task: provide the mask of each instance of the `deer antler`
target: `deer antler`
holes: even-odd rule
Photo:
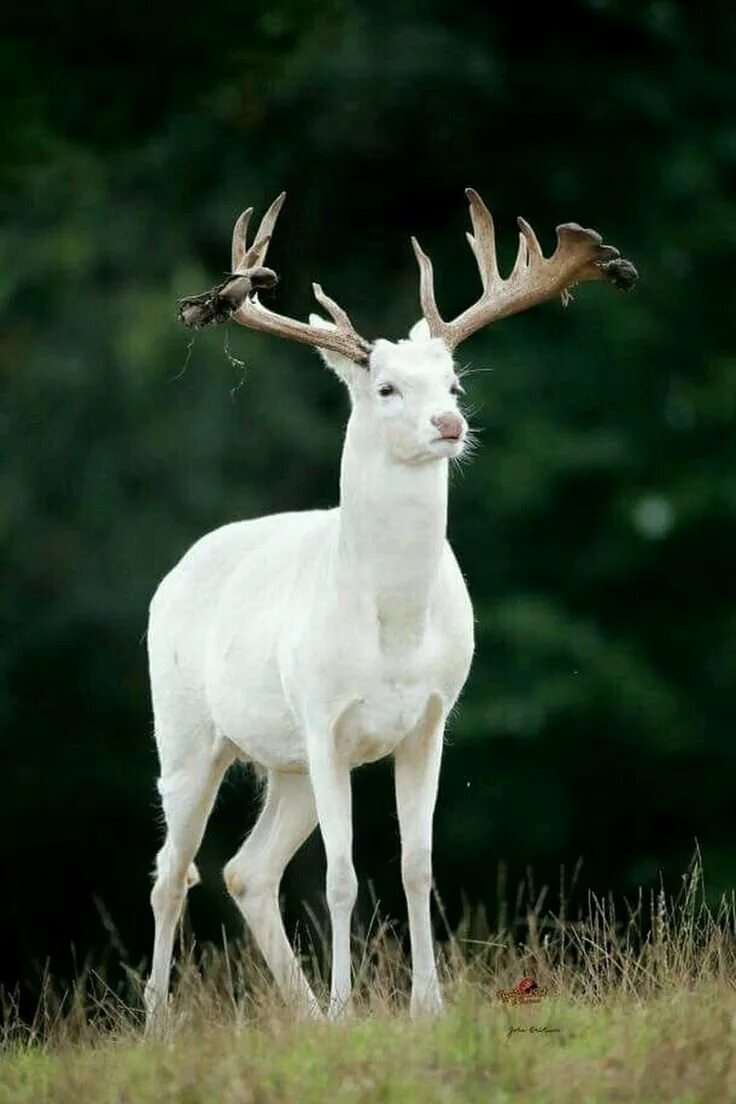
[[[249,208],[241,214],[235,224],[232,242],[232,272],[224,282],[210,292],[181,300],[179,314],[185,325],[204,325],[229,318],[246,327],[336,352],[362,366],[366,366],[372,345],[356,332],[346,312],[323,292],[319,284],[313,283],[314,296],[334,321],[335,328],[313,326],[276,313],[262,306],[255,297],[259,288],[273,287],[277,282],[276,272],[263,266],[273,230],[285,198],[285,191],[272,203],[261,222],[252,244],[247,247],[247,232],[253,208]]]
[[[637,269],[627,260],[623,259],[614,247],[602,244],[602,239],[596,231],[584,228],[573,222],[557,226],[557,246],[552,258],[545,258],[532,227],[521,218],[517,219],[520,230],[517,258],[510,276],[504,280],[498,273],[493,218],[477,192],[469,188],[466,193],[469,203],[473,234],[466,235],[479,269],[483,290],[479,300],[451,322],[442,319],[436,304],[432,263],[413,237],[412,243],[420,271],[420,295],[422,310],[432,336],[442,338],[451,350],[481,328],[504,317],[524,310],[558,294],[567,304],[570,286],[583,281],[607,279],[621,290],[631,290],[638,277]]]

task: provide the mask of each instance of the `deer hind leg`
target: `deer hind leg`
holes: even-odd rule
[[[160,1032],[164,1026],[175,932],[182,910],[187,890],[199,880],[194,860],[224,772],[233,760],[232,746],[222,741],[209,739],[201,750],[178,762],[173,769],[167,769],[162,760],[162,773],[158,783],[167,831],[165,842],[157,856],[156,875],[151,897],[155,928],[152,968],[145,992],[147,1033]]]
[[[316,826],[317,820],[313,793],[309,777],[305,774],[269,771],[266,801],[254,828],[240,849],[224,868],[225,883],[248,924],[284,998],[305,1014],[316,1017],[321,1015],[317,1001],[304,975],[284,930],[278,899],[280,883],[287,864]]]

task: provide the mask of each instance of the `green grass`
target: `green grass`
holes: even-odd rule
[[[271,1104],[322,1104],[326,1102],[539,1102],[658,1101],[718,1104],[736,1100],[735,909],[731,898],[710,909],[704,902],[700,869],[696,864],[685,880],[679,900],[667,901],[662,893],[617,918],[611,903],[591,898],[586,915],[572,921],[533,909],[526,915],[524,943],[508,929],[471,941],[468,924],[444,949],[442,965],[449,1008],[438,1021],[411,1022],[406,1011],[407,963],[385,927],[356,948],[357,1012],[353,1020],[338,1024],[298,1022],[281,1008],[253,952],[208,955],[197,965],[191,953],[180,967],[167,1038],[156,1041],[142,1039],[137,1013],[91,976],[60,1001],[47,990],[34,1023],[22,1025],[6,1000],[4,1053],[0,1061],[0,1104]],[[498,1000],[496,989],[516,982],[523,974],[533,974],[550,994],[538,1004],[510,1008]]]

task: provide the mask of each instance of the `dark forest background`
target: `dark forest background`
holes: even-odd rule
[[[495,213],[503,262],[513,259],[518,213],[531,221],[548,252],[559,221],[594,226],[638,265],[642,280],[632,296],[585,285],[567,311],[554,302],[483,332],[462,350],[483,447],[451,488],[450,535],[474,597],[478,655],[447,748],[436,822],[436,878],[453,924],[466,903],[497,907],[497,869],[504,862],[510,891],[530,867],[538,888],[582,860],[579,885],[624,894],[664,881],[676,887],[698,840],[712,894],[736,885],[736,701],[733,690],[736,641],[736,357],[733,296],[736,237],[736,19],[729,4],[594,0],[536,7],[441,0],[270,0],[269,4],[129,2],[116,7],[41,0],[13,9],[0,50],[3,113],[0,246],[1,618],[0,977],[7,985],[33,978],[46,961],[63,978],[84,961],[141,964],[149,949],[149,873],[159,838],[144,642],[147,603],[159,579],[200,534],[234,518],[334,504],[347,396],[311,352],[236,328],[199,333],[192,346],[174,318],[177,297],[210,287],[228,265],[231,222],[250,203],[260,212],[283,187],[289,195],[269,257],[283,278],[275,302],[288,313],[307,314],[313,278],[338,297],[367,336],[402,337],[418,316],[418,282],[408,236],[415,232],[436,262],[441,306],[455,314],[477,293],[477,277],[466,242],[465,185],[477,187]],[[191,896],[192,923],[201,942],[240,930],[218,872],[256,816],[257,796],[243,772],[226,783],[203,848],[204,885]],[[382,763],[356,775],[356,866],[391,915],[403,917],[390,766]],[[304,922],[303,900],[320,910],[322,849],[315,838],[286,875],[290,923]]]

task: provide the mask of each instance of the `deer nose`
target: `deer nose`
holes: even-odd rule
[[[438,428],[442,439],[458,439],[462,436],[464,428],[464,422],[461,416],[454,412],[449,412],[438,415],[432,416],[430,420],[432,424]]]

